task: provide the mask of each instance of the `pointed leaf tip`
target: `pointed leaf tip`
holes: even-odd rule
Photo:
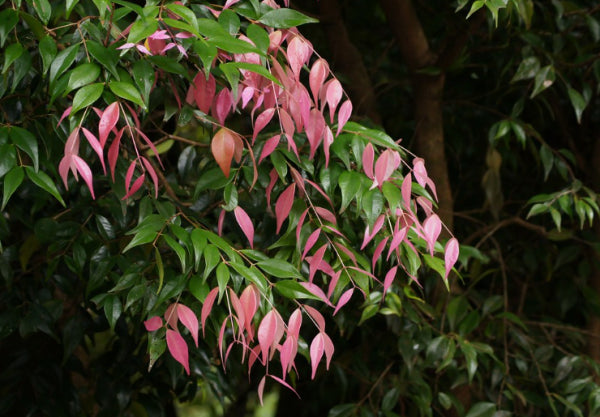
[[[167,346],[173,358],[177,361],[183,366],[189,376],[190,373],[188,346],[183,338],[180,333],[170,329],[167,329],[166,336]]]
[[[238,224],[249,241],[251,248],[253,247],[254,231],[254,227],[250,218],[248,215],[241,207],[237,206],[234,210],[235,217]]]

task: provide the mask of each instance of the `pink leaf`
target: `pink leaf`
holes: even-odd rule
[[[326,94],[326,100],[329,107],[330,115],[330,122],[333,123],[333,120],[336,109],[342,97],[343,93],[343,89],[340,83],[337,79],[333,79],[330,83],[328,83]]]
[[[303,251],[301,259],[303,261],[306,256],[306,255],[314,245],[318,239],[320,235],[320,229],[316,229],[316,230],[312,232],[310,236],[308,238]]]
[[[145,174],[143,173],[142,172],[141,176],[136,179],[127,193],[122,199],[123,200],[124,200],[131,197],[132,196],[140,189],[142,184],[145,179]]]
[[[297,353],[298,342],[296,337],[288,335],[282,346],[280,350],[280,360],[282,368],[282,375],[284,379],[286,374],[290,370],[293,362]]]
[[[299,398],[300,398],[299,394],[295,391],[293,387],[283,380],[273,375],[269,375],[269,377],[273,379],[282,385],[289,389]]]
[[[385,237],[378,245],[375,250],[373,254],[372,261],[372,266],[373,270],[375,269],[375,265],[377,261],[380,257],[389,239],[389,237]]]
[[[402,198],[404,205],[407,210],[410,210],[411,202],[412,179],[411,173],[408,173],[404,178],[402,182],[401,190]]]
[[[295,191],[296,186],[294,182],[286,188],[281,194],[277,200],[275,206],[276,222],[277,224],[276,229],[276,233],[279,233],[284,221],[286,220],[291,210],[294,201]]]
[[[105,175],[106,171],[105,163],[103,157],[103,147],[93,133],[84,127],[83,126],[82,130],[88,142],[92,148],[98,156],[101,162],[103,169]]]
[[[322,219],[333,224],[337,224],[337,221],[335,215],[330,211],[322,207],[316,206],[314,209],[317,215]]]
[[[423,226],[423,231],[425,239],[427,243],[430,254],[433,256],[435,243],[441,231],[441,221],[436,214],[433,214],[424,221]]]
[[[57,124],[57,128],[59,126],[64,119],[65,118],[69,115],[72,109],[72,106],[69,106],[63,113],[60,118]]]
[[[216,97],[215,101],[215,105],[213,109],[213,114],[218,121],[223,126],[226,118],[232,110],[233,100],[231,93],[227,88],[223,88]]]
[[[313,283],[309,282],[300,282],[300,286],[301,285],[307,290],[311,293],[319,298],[330,307],[333,307],[333,305],[328,299],[326,295],[320,287]]]
[[[254,227],[251,220],[245,211],[241,207],[237,206],[234,210],[235,217],[238,224],[249,241],[251,248],[253,247],[254,231]]]
[[[261,113],[256,119],[254,126],[253,132],[252,143],[254,144],[256,138],[258,134],[271,120],[275,112],[275,108],[269,108]]]
[[[272,309],[264,316],[259,326],[257,334],[258,339],[262,354],[263,362],[267,362],[270,347],[271,347],[275,340],[278,322],[276,310]]]
[[[360,249],[363,250],[369,242],[370,242],[383,226],[385,220],[385,216],[384,215],[380,215],[376,220],[373,226],[373,230],[371,232],[369,225],[366,226],[363,242]]]
[[[311,343],[310,347],[310,351],[311,365],[312,369],[311,380],[315,378],[317,368],[320,361],[323,355],[325,346],[323,337],[323,333],[318,333],[315,337]]]
[[[340,107],[338,113],[338,125],[336,133],[336,136],[338,136],[349,119],[352,113],[353,108],[350,100],[346,100]]]
[[[333,313],[334,317],[340,309],[350,300],[354,290],[354,288],[350,288],[350,289],[344,292],[340,297]]]
[[[239,299],[233,290],[229,287],[229,296],[230,302],[234,309],[237,319],[239,327],[238,331],[241,336],[243,333],[245,322],[246,322],[245,313],[241,303]]]
[[[327,297],[330,298],[333,293],[341,275],[342,271],[340,270],[339,270],[332,275],[328,288]]]
[[[138,127],[135,128],[138,134],[143,138],[146,143],[151,149],[153,151],[154,155],[158,160],[160,164],[163,168],[164,170],[164,167],[161,160],[157,149],[154,144]]]
[[[458,259],[459,251],[459,246],[458,242],[456,238],[451,238],[447,243],[445,247],[445,254],[444,258],[445,262],[445,275],[444,279],[447,280],[449,273]]]
[[[285,109],[280,109],[279,113],[279,117],[284,131],[287,137],[288,142],[293,142],[293,138],[295,131],[295,127],[293,119]]]
[[[310,317],[312,318],[320,332],[324,332],[325,330],[325,320],[324,318],[320,312],[314,308],[306,304],[302,306]]]
[[[130,189],[131,180],[135,171],[136,163],[136,161],[132,161],[127,171],[125,178],[125,186],[126,190]]]
[[[248,86],[243,89],[241,94],[242,104],[242,108],[245,108],[254,95],[255,91],[255,87]]]
[[[190,374],[189,363],[188,351],[188,347],[186,343],[181,334],[171,329],[167,329],[166,338],[167,344],[169,351],[175,360],[182,364],[188,375]]]
[[[322,140],[326,125],[325,121],[321,112],[315,108],[310,111],[309,121],[306,124],[306,135],[310,146],[310,150],[309,159],[313,159],[316,151],[318,147]]]
[[[278,174],[275,168],[273,168],[270,172],[270,181],[267,187],[266,186],[266,191],[267,207],[269,207],[270,209],[271,203],[271,194],[272,190],[274,187],[278,178]]]
[[[433,203],[427,198],[423,196],[418,196],[416,199],[418,205],[422,207],[424,211],[426,216],[430,216],[433,212]]]
[[[219,236],[222,236],[223,234],[223,228],[226,212],[225,210],[221,210],[221,211],[219,214],[219,215],[217,223],[217,231]]]
[[[95,198],[93,187],[92,173],[89,167],[85,161],[77,155],[72,155],[72,159],[78,172],[86,183],[94,200]]]
[[[225,128],[221,128],[214,136],[211,142],[211,151],[217,163],[226,177],[229,177],[231,163],[234,155],[236,145],[233,132]]]
[[[167,308],[164,314],[165,320],[172,329],[177,330],[178,330],[177,326],[178,322],[178,316],[176,311],[177,305],[177,303],[171,303]]]
[[[354,253],[344,245],[338,242],[334,242],[334,245],[348,256],[353,262],[356,266],[357,262],[356,257]]]
[[[158,178],[153,166],[152,165],[146,158],[142,156],[141,159],[154,184],[155,192],[155,198],[158,198]]]
[[[208,114],[212,105],[213,100],[216,92],[216,81],[212,74],[209,73],[208,79],[201,70],[194,79],[195,92],[195,96],[194,98],[197,106],[203,113]]]
[[[299,337],[299,333],[302,322],[302,312],[300,308],[296,308],[290,316],[288,320],[288,324],[287,329],[288,336],[292,336]]]
[[[205,333],[205,326],[206,320],[211,311],[219,289],[220,288],[216,287],[209,292],[204,301],[201,311],[201,324],[203,332],[203,337]]]
[[[302,67],[308,60],[312,54],[311,47],[302,37],[298,36],[294,36],[292,40],[288,42],[287,53],[288,61],[293,74],[294,74],[296,79],[298,79],[300,71]]]
[[[197,316],[195,314],[190,308],[182,304],[177,304],[177,313],[178,317],[181,322],[190,332],[195,343],[196,347],[198,347],[198,337],[199,329]]]
[[[387,291],[391,285],[396,275],[397,271],[397,266],[395,266],[389,270],[386,274],[383,285],[383,292],[384,296]]]
[[[297,241],[300,241],[300,236],[302,228],[303,225],[307,214],[309,209],[307,208],[301,215],[296,226],[296,235]]]
[[[378,159],[375,166],[375,181],[374,185],[381,186],[386,181],[387,181],[394,172],[399,166],[401,162],[399,155],[396,151],[388,150],[384,151]]]
[[[324,347],[326,359],[326,369],[329,370],[330,363],[334,353],[334,347],[333,343],[330,338],[327,334],[323,332],[322,334],[323,336]]]
[[[123,127],[117,134],[110,147],[108,153],[108,160],[112,179],[114,183],[115,180],[115,172],[121,138],[125,129]]]
[[[394,231],[392,241],[391,241],[387,256],[388,260],[393,251],[403,242],[407,235],[408,231],[408,227],[404,227],[402,228]]]
[[[118,102],[115,102],[106,107],[100,118],[99,125],[99,141],[102,148],[103,148],[107,140],[108,136],[110,132],[116,125],[118,121],[119,117],[119,111]]]
[[[315,274],[319,268],[325,252],[327,248],[327,244],[323,244],[320,248],[316,250],[315,254],[310,258],[309,263],[309,282],[312,282]]]
[[[325,162],[326,169],[328,167],[330,156],[330,148],[334,141],[333,133],[332,133],[331,129],[327,126],[326,126],[324,131],[323,146],[325,157],[326,164]]]
[[[423,187],[426,185],[428,177],[427,171],[424,164],[424,160],[421,158],[415,158],[413,161],[413,171],[415,175],[415,178],[419,184]]]
[[[144,325],[147,331],[149,331],[149,332],[158,330],[162,325],[163,324],[162,319],[158,316],[154,316],[144,322]]]
[[[374,150],[372,144],[368,143],[365,148],[363,152],[362,159],[363,169],[368,178],[374,179],[373,171],[374,157]]]
[[[253,331],[252,320],[258,309],[260,301],[260,295],[257,288],[254,284],[249,284],[244,290],[240,296],[240,302],[242,306],[244,312],[245,320],[244,326],[248,335],[250,340],[253,341]]]
[[[259,164],[261,163],[263,159],[270,155],[276,148],[279,143],[280,139],[280,135],[278,134],[266,140],[262,150],[261,153],[259,160]]]
[[[315,102],[318,102],[319,93],[322,86],[329,73],[329,67],[327,61],[321,58],[319,58],[314,62],[310,72],[309,79],[309,83]]]
[[[266,379],[266,375],[264,376],[263,376],[258,385],[257,393],[259,398],[259,403],[260,401],[261,406],[263,406],[263,396]]]
[[[72,155],[65,155],[61,160],[59,164],[59,174],[61,177],[63,181],[65,188],[68,189],[68,175],[72,162]]]

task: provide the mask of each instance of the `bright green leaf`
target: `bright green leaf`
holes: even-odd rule
[[[21,184],[24,178],[24,172],[23,168],[19,166],[16,166],[8,172],[4,178],[3,192],[3,196],[1,210],[5,210],[4,209],[9,200],[12,195]]]
[[[122,98],[132,102],[139,105],[146,110],[146,106],[144,103],[138,90],[131,84],[126,82],[113,81],[109,83],[109,87],[114,94]]]
[[[268,12],[261,16],[258,22],[273,28],[285,29],[309,23],[317,23],[318,20],[307,16],[295,10],[287,8],[281,8],[279,9],[275,9]]]
[[[102,94],[104,90],[104,83],[95,83],[83,87],[76,92],[73,99],[73,103],[72,107],[71,114],[74,114],[78,111],[86,107],[91,105],[99,99]]]

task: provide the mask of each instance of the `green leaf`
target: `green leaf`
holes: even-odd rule
[[[469,383],[471,383],[472,380],[478,367],[477,358],[477,353],[475,349],[468,341],[464,341],[460,339],[458,339],[459,344],[460,348],[463,353],[465,357],[465,361],[467,370]]]
[[[184,6],[177,4],[172,3],[166,6],[168,10],[181,17],[185,21],[196,31],[198,31],[198,21],[193,11]]]
[[[468,19],[470,16],[480,9],[485,5],[485,0],[478,0],[474,2],[473,3],[466,18]]]
[[[375,304],[371,304],[373,305],[368,305],[362,312],[358,325],[362,324],[364,322],[375,315],[378,311],[379,310],[379,306]]]
[[[66,0],[66,6],[65,4],[66,14],[66,18],[68,19],[74,7],[78,4],[79,0]]]
[[[76,92],[73,99],[73,103],[72,107],[71,114],[74,114],[78,111],[88,106],[92,105],[95,101],[99,99],[102,94],[104,90],[104,83],[95,83],[83,87]]]
[[[573,107],[574,108],[578,124],[581,124],[581,116],[587,105],[587,102],[581,94],[576,90],[568,86],[568,92],[569,98]]]
[[[540,156],[544,170],[544,178],[546,181],[553,166],[554,162],[554,156],[550,148],[546,145],[542,145],[540,149]]]
[[[52,11],[52,8],[48,0],[34,0],[32,3],[37,15],[39,16],[42,21],[44,25],[47,25],[50,19]]]
[[[270,27],[278,29],[285,29],[309,23],[317,23],[318,20],[307,16],[295,10],[287,8],[282,8],[278,9],[275,9],[268,12],[261,16],[258,22]]]
[[[193,43],[193,47],[194,51],[198,54],[202,63],[206,73],[210,71],[213,62],[218,52],[215,46],[210,44],[203,39],[198,39]]]
[[[275,287],[276,290],[285,297],[292,300],[299,299],[305,299],[322,300],[311,293],[298,282],[295,280],[287,280],[281,280],[276,282]]]
[[[226,9],[222,11],[218,17],[218,23],[223,27],[225,31],[232,35],[236,35],[240,28],[240,20],[238,16],[235,12],[230,9]]]
[[[100,67],[93,63],[85,63],[75,68],[71,73],[68,83],[66,93],[83,86],[91,83],[97,79],[100,74]]]
[[[207,42],[215,47],[231,53],[238,54],[252,53],[263,54],[260,50],[255,47],[250,43],[246,41],[233,37],[227,33],[207,39]]]
[[[0,209],[3,211],[12,195],[20,185],[24,178],[24,172],[23,168],[19,166],[16,166],[8,172],[4,178],[3,193],[2,205]]]
[[[144,109],[146,109],[146,106],[143,101],[139,92],[132,84],[125,82],[115,81],[109,82],[109,87],[114,94],[122,98],[132,102],[139,105]]]
[[[14,145],[26,153],[31,159],[33,163],[36,173],[39,169],[39,162],[38,143],[36,137],[32,133],[25,129],[18,127],[11,127],[9,134],[10,138]]]
[[[243,62],[227,62],[229,63],[222,64],[218,67],[223,71],[225,66],[225,68],[231,68],[229,67],[235,68],[238,70],[245,70],[253,72],[258,74],[277,84],[277,85],[281,85],[280,81],[273,76],[266,68],[261,65]]]
[[[0,48],[3,48],[8,35],[13,29],[19,20],[19,16],[17,11],[11,8],[6,8],[0,12]]]
[[[216,272],[216,276],[220,294],[223,294],[226,288],[230,278],[230,272],[228,266],[224,263],[220,263],[217,267]]]
[[[57,48],[56,44],[53,39],[49,36],[45,36],[39,43],[39,51],[42,58],[43,67],[42,74],[46,74],[52,62],[57,54]]]
[[[119,59],[119,51],[113,48],[106,48],[99,43],[91,40],[86,43],[87,50],[90,54],[95,60],[97,62],[109,71],[118,81],[120,78],[116,66]]]
[[[270,41],[269,36],[265,29],[257,24],[252,24],[247,27],[246,32],[248,38],[252,40],[257,48],[261,50],[265,55],[270,45]]]
[[[552,65],[548,65],[540,69],[538,73],[536,74],[535,79],[533,92],[531,93],[530,98],[533,98],[544,90],[548,88],[554,83],[555,77],[555,73],[554,69]]]
[[[337,405],[335,407],[331,408],[329,412],[327,417],[350,417],[356,415],[357,405],[352,403],[343,404]]]
[[[25,167],[27,175],[33,183],[47,192],[56,198],[62,205],[64,207],[66,206],[64,201],[61,196],[56,186],[52,180],[45,172],[41,171],[36,172],[32,167],[28,166]]]
[[[227,64],[223,64],[218,67],[224,74],[231,88],[232,93],[235,101],[238,95],[238,87],[239,83],[240,73],[238,69]]]
[[[1,178],[14,167],[17,163],[16,152],[15,148],[12,144],[6,143],[1,145],[0,146],[0,178]]]
[[[3,66],[2,75],[6,73],[10,67],[11,64],[16,60],[23,54],[24,50],[23,46],[19,43],[15,43],[9,45],[4,52],[4,62]]]
[[[530,79],[534,78],[540,69],[540,63],[538,57],[532,56],[524,59],[520,64],[515,74],[511,80],[511,83],[522,80]]]
[[[158,21],[154,18],[147,18],[140,20],[136,21],[132,26],[127,40],[128,43],[137,43],[143,39],[148,37],[158,30]]]
[[[184,248],[176,241],[168,235],[162,235],[163,238],[167,244],[176,254],[179,259],[182,268],[182,272],[185,273],[186,271],[186,252]]]
[[[11,91],[14,92],[17,88],[21,80],[25,77],[32,67],[32,61],[31,56],[27,50],[16,60],[13,66],[13,73]]]
[[[262,261],[256,263],[256,265],[268,274],[275,277],[282,278],[297,278],[301,280],[302,276],[299,272],[296,267],[284,260],[280,259],[270,259]]]
[[[492,417],[497,410],[495,403],[487,402],[478,402],[471,407],[465,417]]]
[[[221,257],[219,249],[214,245],[208,245],[204,250],[203,254],[205,262],[205,267],[203,273],[203,278],[207,278],[210,273],[217,265],[221,261]]]
[[[561,219],[562,221],[561,215],[558,210],[552,207],[550,207],[550,213],[558,231],[560,232],[561,230]]]
[[[156,55],[157,56],[150,56],[146,59],[148,59],[155,65],[159,67],[159,68],[168,72],[181,75],[186,76],[188,72],[181,64],[169,57]]]
[[[338,184],[340,188],[342,196],[342,199],[339,212],[343,212],[348,206],[353,199],[357,196],[361,189],[362,181],[361,174],[354,171],[345,171],[339,176],[338,180]]]
[[[111,294],[105,298],[103,305],[105,314],[108,321],[111,329],[114,330],[115,325],[122,313],[122,305],[120,299],[115,295]]]
[[[140,90],[142,92],[143,100],[147,104],[149,101],[150,93],[155,81],[155,72],[152,66],[148,60],[140,60],[134,63],[132,71],[133,78],[137,86]]]
[[[128,310],[131,306],[144,297],[147,289],[146,284],[138,284],[132,288],[128,293],[126,299],[125,306],[125,310]]]
[[[530,217],[546,212],[549,208],[547,204],[543,204],[539,203],[533,205],[530,210],[526,217],[527,219]]]
[[[248,268],[240,263],[231,261],[230,266],[234,268],[236,272],[249,281],[255,284],[258,288],[262,294],[267,294],[269,288],[269,284],[266,278],[258,268],[254,267]]]
[[[130,249],[137,246],[149,243],[155,240],[156,236],[159,233],[151,228],[144,228],[135,234],[133,238],[127,245],[123,250],[123,253],[127,252]]]
[[[195,229],[191,232],[190,236],[194,253],[194,269],[198,270],[199,265],[202,258],[202,254],[207,243],[207,239],[202,233],[200,229]]]
[[[54,83],[59,76],[63,75],[66,71],[73,63],[78,53],[80,46],[81,45],[77,44],[69,47],[63,50],[57,54],[52,63],[50,67],[49,79],[50,83]],[[88,49],[91,42],[88,42]]]

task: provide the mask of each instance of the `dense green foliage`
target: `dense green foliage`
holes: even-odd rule
[[[46,1],[0,1],[0,180],[3,186],[0,225],[0,414],[22,415],[175,416],[174,402],[196,401],[215,414],[242,415],[258,406],[256,391],[275,394],[278,416],[380,416],[593,416],[600,412],[599,361],[600,269],[597,196],[600,168],[598,93],[600,89],[600,8],[592,1],[499,0],[342,2],[331,0],[292,2],[302,13],[250,0],[212,6],[207,2]],[[409,149],[426,149],[418,105],[429,82],[442,84],[440,106],[452,211],[440,201],[442,219],[452,220],[453,230],[432,233],[437,217],[428,209],[434,189]],[[314,94],[309,75],[320,59],[311,53],[296,77],[292,42],[297,25],[349,92],[331,105],[333,75],[325,72],[321,96]],[[298,359],[280,375],[283,346],[249,341],[268,316],[272,337],[298,308],[305,320],[299,335],[285,329],[290,349],[297,343]],[[425,65],[411,63],[395,30],[399,16],[422,28],[433,58]],[[280,82],[287,91],[297,91],[296,82],[306,85],[310,116],[291,105],[298,96],[277,96],[274,108],[261,103],[259,91]],[[453,233],[461,241],[461,255],[448,292],[444,284],[444,245]],[[181,332],[189,349],[189,366],[165,340]],[[298,127],[304,121],[331,127],[332,143]],[[351,62],[367,69],[360,80],[340,56],[351,47],[358,51]],[[186,305],[202,321],[197,349]],[[404,225],[410,230],[396,251],[388,249]],[[357,110],[347,124],[340,104],[351,101]],[[239,99],[248,85],[257,87],[245,107]],[[382,219],[386,222],[370,243],[364,236]],[[208,74],[216,79],[215,98],[196,93],[210,90]],[[255,296],[258,301],[245,325],[242,313]],[[207,297],[216,296],[214,308],[202,313]],[[325,337],[332,339],[336,352],[331,360]],[[276,382],[282,376],[301,397]],[[292,133],[279,111],[290,112]],[[116,120],[103,134],[102,122],[110,117]],[[370,104],[365,98],[363,84],[376,99]],[[249,360],[260,356],[251,373],[247,375]],[[257,129],[259,114],[264,114],[265,130]],[[277,49],[272,32],[284,33]],[[314,280],[326,295],[307,285]],[[396,152],[404,166],[394,166]]]

